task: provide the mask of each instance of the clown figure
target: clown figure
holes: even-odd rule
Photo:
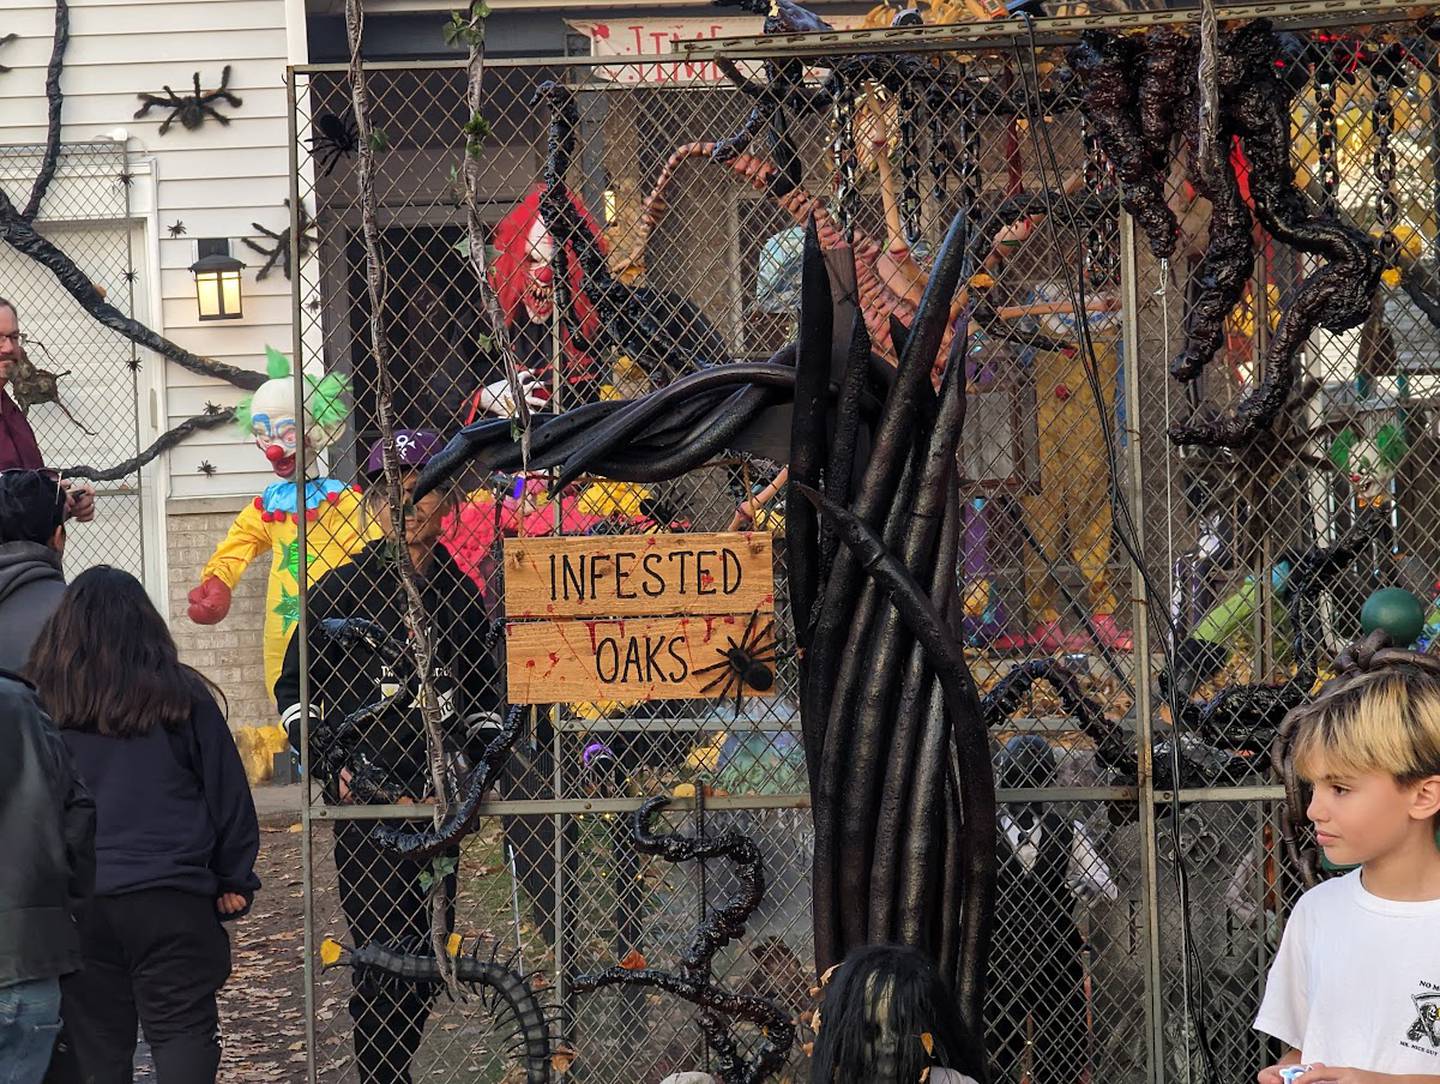
[[[299,566],[304,559],[309,582],[346,563],[375,532],[361,514],[361,498],[351,486],[329,477],[308,477],[302,499],[295,479],[299,464],[299,425],[294,406],[295,387],[288,359],[276,349],[267,348],[268,380],[237,410],[237,416],[272,466],[277,479],[237,515],[226,537],[216,548],[201,573],[201,584],[189,593],[189,617],[198,624],[217,624],[228,615],[234,588],[252,561],[268,549],[272,557],[265,604],[264,651],[266,687],[274,687],[290,636],[299,619]],[[348,379],[339,373],[320,377],[304,376],[306,387],[304,456],[307,476],[312,475],[317,454],[341,434],[348,410],[343,400],[349,391]],[[307,523],[306,552],[301,556],[298,521],[303,514]]]

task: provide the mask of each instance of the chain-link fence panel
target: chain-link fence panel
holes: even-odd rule
[[[22,338],[8,390],[28,419],[47,465],[61,470],[73,464],[109,469],[136,456],[139,446],[139,348],[89,315],[47,269],[9,246],[0,251],[0,293],[16,306]],[[138,235],[131,222],[129,170],[125,148],[112,142],[63,146],[36,228],[45,238],[65,252],[120,313],[131,317],[136,306]],[[70,534],[66,568],[72,575],[94,564],[110,564],[146,578],[139,471],[97,486],[95,524]],[[45,146],[14,145],[0,148],[0,175],[8,191],[26,193],[41,168]]]
[[[877,354],[893,362],[947,223],[967,210],[974,262],[952,315],[968,314],[966,427],[961,453],[963,631],[996,751],[1001,885],[985,1036],[998,1077],[1019,1082],[1222,1079],[1253,1073],[1267,1052],[1249,1027],[1296,883],[1281,854],[1268,755],[1287,681],[1302,697],[1331,650],[1354,636],[1374,590],[1401,586],[1432,607],[1430,363],[1436,342],[1436,46],[1411,22],[1348,31],[1338,15],[1319,31],[1296,19],[1282,26],[1295,93],[1290,134],[1298,181],[1316,203],[1375,235],[1387,267],[1370,320],[1352,332],[1310,336],[1286,410],[1271,432],[1234,450],[1175,447],[1168,429],[1230,409],[1267,376],[1266,344],[1314,264],[1256,228],[1248,293],[1225,321],[1215,359],[1186,385],[1169,375],[1203,279],[1212,218],[1176,151],[1165,194],[1178,223],[1177,251],[1161,263],[1120,207],[1120,190],[1065,57],[1086,22],[966,38],[959,27],[907,38],[904,54],[833,42],[820,54],[745,53],[739,89],[703,62],[490,61],[483,72],[475,205],[507,334],[547,413],[649,392],[709,363],[768,358],[795,337],[803,230],[813,214],[823,249],[854,252],[857,299]],[[310,899],[316,1062],[321,1079],[520,1079],[527,1052],[519,1016],[489,995],[447,997],[433,981],[435,929],[506,962],[544,1005],[552,1071],[580,1081],[639,1081],[714,1064],[689,1005],[625,986],[580,995],[574,978],[607,966],[663,968],[732,889],[725,861],[670,865],[636,850],[629,815],[651,794],[673,795],[667,828],[747,831],[766,858],[768,889],[744,939],[716,959],[717,982],[770,997],[804,1025],[811,1005],[810,826],[783,547],[784,463],[734,455],[662,484],[584,478],[555,495],[542,474],[473,472],[405,512],[451,757],[432,763],[419,710],[406,699],[413,609],[397,568],[391,500],[379,478],[382,386],[390,385],[402,485],[461,426],[510,413],[504,370],[467,246],[467,72],[457,64],[373,64],[365,70],[388,375],[377,370],[359,159],[364,149],[344,68],[295,70],[294,284],[310,428],[335,422],[305,526],[309,586],[280,699],[308,727]],[[631,703],[603,700],[506,710],[503,635],[505,539],[737,529],[775,533],[774,685],[771,696]],[[429,803],[518,718],[518,735],[474,831],[400,858],[394,846],[429,828]],[[554,243],[537,198],[564,122],[535,91],[553,80],[574,96],[574,153],[563,179],[603,261]],[[782,132],[750,123],[756,81],[793,77],[795,54],[807,65]],[[347,377],[349,418],[323,418],[322,374]],[[429,886],[449,880],[454,915],[434,915]],[[344,946],[322,972],[320,939]],[[785,1080],[806,1078],[798,1045]],[[1232,154],[1245,200],[1249,161]]]

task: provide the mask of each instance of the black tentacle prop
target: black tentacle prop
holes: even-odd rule
[[[409,709],[419,692],[413,657],[384,627],[369,618],[325,618],[315,623],[314,632],[322,638],[344,646],[366,648],[393,671],[399,685],[398,691],[348,713],[337,721],[320,720],[312,724],[310,734],[312,753],[318,761],[317,775],[326,779],[337,779],[342,768],[351,771],[350,790],[363,800],[388,800],[398,792],[384,767],[371,762],[358,748],[366,729],[389,713]],[[486,794],[490,791],[519,734],[524,708],[513,705],[480,757],[459,782],[457,798],[444,822],[421,831],[407,824],[377,823],[370,832],[376,843],[402,857],[419,863],[455,846],[473,830]],[[503,632],[503,625],[496,622],[480,647],[481,652],[491,652]]]
[[[468,954],[455,953],[454,972],[458,983],[483,999],[484,1006],[496,1016],[497,1026],[510,1028],[511,1036],[506,1042],[506,1056],[519,1055],[524,1066],[526,1084],[550,1084],[556,1077],[553,1057],[562,1048],[553,1035],[552,1016],[536,992],[530,977],[497,958],[499,945],[496,941],[488,959],[479,955],[484,942],[477,938]],[[446,983],[426,937],[418,937],[394,947],[374,941],[349,950],[329,940],[324,947],[339,954],[337,960],[325,967],[346,966],[354,969],[358,983],[392,983],[438,991],[446,990]]]
[[[632,816],[631,829],[636,850],[674,863],[723,858],[735,863],[740,893],[710,915],[697,928],[692,943],[678,961],[678,973],[649,968],[630,969],[617,965],[596,973],[577,976],[571,981],[576,992],[588,992],[609,986],[658,988],[698,1006],[700,1027],[717,1053],[719,1075],[725,1084],[759,1084],[780,1072],[794,1040],[795,1026],[787,1012],[767,998],[732,993],[715,985],[711,977],[713,956],[744,933],[747,921],[763,898],[765,883],[762,857],[752,839],[735,829],[728,830],[715,837],[655,833],[650,820],[670,802],[664,795],[649,798]],[[735,1020],[748,1022],[759,1029],[762,1038],[750,1059],[741,1055],[731,1030]]]

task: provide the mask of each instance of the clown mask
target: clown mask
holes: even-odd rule
[[[279,477],[290,481],[296,473],[300,428],[295,409],[295,384],[288,359],[272,348],[267,348],[267,372],[270,377],[237,409],[237,416]],[[315,455],[341,434],[348,411],[343,401],[349,390],[348,380],[342,374],[329,374],[322,378],[305,375],[306,401],[304,406],[306,464],[313,463]]]
[[[523,270],[525,289],[522,300],[531,321],[535,323],[545,323],[550,320],[554,306],[554,272],[550,265],[555,253],[555,244],[543,221],[538,217],[531,226],[526,239],[525,263]]]

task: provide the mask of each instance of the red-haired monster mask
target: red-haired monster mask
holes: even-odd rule
[[[537,186],[497,224],[494,240],[496,255],[491,276],[508,328],[527,323],[549,325],[554,309],[554,271],[550,265],[557,248],[539,213],[541,187]],[[576,324],[586,339],[598,331],[598,319],[591,299],[584,293],[583,273],[572,246],[567,246],[571,305]],[[588,379],[593,361],[576,346],[566,332],[567,379]],[[571,201],[584,224],[596,238],[603,251],[604,243],[599,225],[572,192]]]

